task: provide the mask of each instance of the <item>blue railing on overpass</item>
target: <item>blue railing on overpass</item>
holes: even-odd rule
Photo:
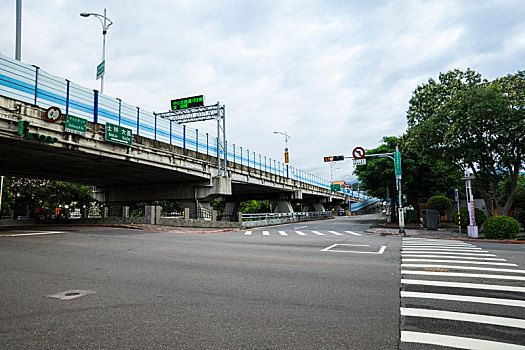
[[[101,94],[96,90],[85,88],[70,81],[50,74],[36,66],[17,61],[0,54],[0,94],[4,96],[45,108],[58,105],[67,115],[72,115],[86,119],[92,122],[103,124],[108,122],[130,128],[134,134],[168,143],[194,151],[210,155],[217,155],[217,138],[209,135],[200,133],[197,129],[193,129],[156,116],[151,112],[145,111],[139,107],[127,104],[120,99],[111,97]],[[227,147],[227,159],[232,162],[328,189],[330,188],[330,182],[319,177],[231,143]],[[221,148],[221,158],[225,156]]]

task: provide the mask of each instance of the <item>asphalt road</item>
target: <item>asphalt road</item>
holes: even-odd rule
[[[504,349],[509,344],[525,347],[523,306],[525,302],[524,259],[525,245],[429,240],[374,235],[365,232],[371,222],[366,215],[224,233],[200,234],[159,232],[131,229],[63,226],[0,230],[1,300],[0,325],[0,349],[328,349],[450,349],[442,344],[469,349]],[[40,235],[26,235],[30,233],[51,233]]]
[[[399,341],[399,286],[400,240],[396,237],[383,237],[365,234],[364,230],[370,226],[345,217],[334,220],[302,223],[253,230],[250,236],[243,231],[211,234],[180,234],[123,229],[83,227],[52,227],[0,232],[4,234],[27,233],[45,230],[63,232],[47,235],[8,237],[0,237],[1,289],[2,311],[0,315],[0,348],[19,349],[78,349],[82,348],[127,349],[163,348],[178,349],[396,349]],[[57,293],[75,295],[81,291],[92,293],[68,301],[48,297]]]

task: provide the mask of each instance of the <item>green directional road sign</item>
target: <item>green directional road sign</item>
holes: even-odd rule
[[[65,132],[67,132],[81,135],[85,135],[88,121],[85,119],[70,115],[68,115],[66,121],[65,128]]]
[[[114,142],[131,146],[132,144],[132,130],[128,128],[122,127],[121,126],[109,123],[106,123],[105,133],[105,137],[106,141]]]
[[[394,152],[395,173],[396,176],[401,176],[402,172],[401,167],[401,153],[399,152]]]
[[[97,74],[96,78],[97,80],[102,76],[104,75],[105,71],[105,61],[102,61],[97,67]]]
[[[332,192],[341,191],[341,185],[339,184],[331,184],[331,190]]]

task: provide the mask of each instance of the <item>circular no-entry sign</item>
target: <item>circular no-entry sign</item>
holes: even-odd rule
[[[356,159],[363,159],[365,156],[365,152],[364,148],[360,147],[355,147],[352,152],[353,157]]]
[[[61,118],[61,111],[59,107],[50,107],[45,111],[44,118],[49,122],[53,122],[53,123],[57,121]]]

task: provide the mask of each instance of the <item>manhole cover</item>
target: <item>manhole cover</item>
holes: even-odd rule
[[[46,297],[53,298],[61,300],[70,300],[84,296],[96,293],[95,291],[83,290],[70,290],[66,291],[49,295],[46,295]]]

